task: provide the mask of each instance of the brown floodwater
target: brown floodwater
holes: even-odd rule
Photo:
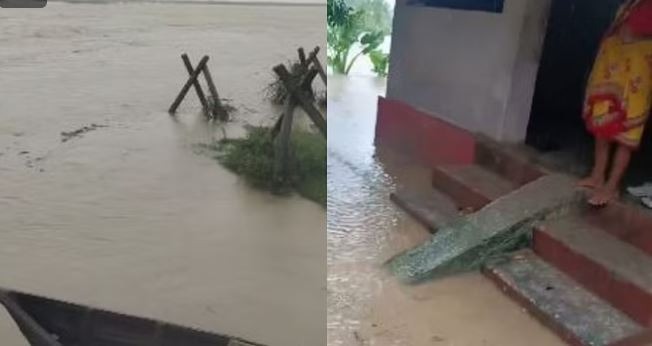
[[[263,87],[271,80],[271,67],[294,58],[298,47],[325,46],[325,6],[254,6],[150,3],[78,4],[50,2],[45,9],[0,11],[0,243],[0,286],[237,336],[271,345],[325,345],[326,244],[324,207],[296,196],[279,198],[251,188],[196,147],[217,139],[242,135],[244,126],[270,124],[279,112],[264,99]],[[186,51],[195,64],[204,53],[210,56],[209,66],[222,97],[238,109],[232,122],[225,125],[203,121],[192,90],[174,119],[165,112],[187,77],[179,55]],[[69,139],[61,134],[86,127],[89,131]]]
[[[429,233],[389,201],[389,194],[400,184],[409,188],[428,186],[429,175],[427,170],[387,150],[376,150],[373,144],[377,96],[384,94],[385,80],[361,76],[329,76],[328,95],[329,120],[328,155],[328,208],[327,212],[328,250],[328,345],[423,346],[427,345],[492,346],[521,346],[527,339],[527,344],[544,346],[565,345],[557,337],[541,325],[505,296],[490,282],[477,272],[414,286],[402,285],[382,268],[383,263],[391,257],[428,239]]]
[[[30,346],[26,339],[24,338],[15,322],[9,314],[4,308],[5,307],[0,306],[0,335],[3,345],[12,346]]]

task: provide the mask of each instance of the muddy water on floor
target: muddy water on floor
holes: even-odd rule
[[[428,188],[428,171],[391,152],[377,152],[373,145],[377,95],[384,93],[384,80],[357,76],[346,78],[329,75],[328,202],[328,345],[399,345],[411,346],[432,345],[522,345],[525,339],[532,345],[564,345],[558,339],[514,304],[480,274],[473,273],[417,286],[403,286],[382,269],[382,264],[392,256],[426,240],[430,236],[424,229],[392,204],[388,196],[399,183],[409,188]]]
[[[325,45],[324,7],[276,7],[151,4],[92,5],[51,2],[46,9],[0,11],[0,263],[0,286],[230,334],[273,345],[324,345],[325,315],[325,208],[298,197],[279,198],[251,189],[208,156],[197,151],[197,144],[243,133],[242,126],[272,123],[278,110],[270,107],[261,91],[271,78],[271,66],[294,58],[298,46]],[[187,51],[195,64],[204,53],[210,55],[209,66],[222,96],[238,109],[232,122],[224,126],[203,122],[193,91],[182,105],[175,120],[165,112],[187,77],[179,56]],[[66,140],[62,133],[85,128],[85,132]]]

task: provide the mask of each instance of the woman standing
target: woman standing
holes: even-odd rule
[[[632,152],[639,147],[652,102],[652,0],[627,0],[621,7],[611,27],[603,39],[588,82],[583,115],[588,129],[595,138],[595,150],[594,165],[590,176],[580,181],[578,185],[593,189],[588,202],[595,206],[603,206],[618,197],[620,182],[629,164]],[[607,171],[612,146],[616,147],[608,177]]]

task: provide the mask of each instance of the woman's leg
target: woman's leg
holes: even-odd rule
[[[596,206],[603,206],[607,204],[612,200],[618,197],[619,193],[620,183],[629,164],[631,157],[631,149],[619,143],[611,169],[609,179],[602,187],[597,189],[589,200],[589,204]]]
[[[605,139],[595,137],[594,160],[594,164],[590,176],[583,179],[578,182],[578,186],[589,188],[601,188],[605,182],[605,175],[609,157],[610,143]]]

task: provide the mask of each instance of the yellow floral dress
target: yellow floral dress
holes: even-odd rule
[[[619,34],[617,26],[623,25],[631,11],[640,1],[634,1],[622,8],[618,15],[611,31],[602,42],[588,82],[584,111],[584,118],[588,129],[594,136],[617,142],[633,149],[638,148],[642,137],[652,102],[652,37],[640,37],[628,39]]]

